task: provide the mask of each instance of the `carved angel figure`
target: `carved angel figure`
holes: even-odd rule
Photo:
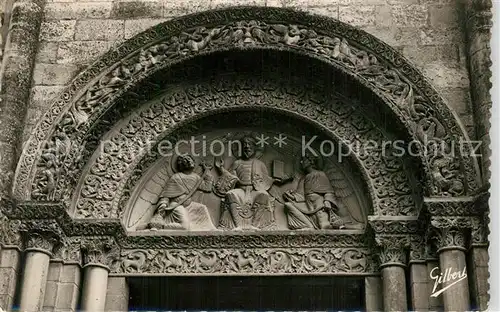
[[[159,199],[156,212],[146,227],[152,229],[175,229],[198,230],[216,230],[213,224],[206,205],[192,201],[191,198],[197,190],[207,191],[211,190],[213,181],[207,166],[204,166],[204,172],[201,176],[194,172],[195,166],[195,160],[189,155],[179,155],[176,161],[177,172],[170,177]]]
[[[285,192],[283,196],[285,201],[285,211],[287,215],[288,223],[289,228],[293,230],[299,229],[303,230],[312,229],[322,229],[345,228],[344,224],[341,218],[335,212],[339,205],[335,197],[333,188],[326,174],[322,171],[318,170],[317,161],[313,156],[306,156],[301,159],[301,165],[306,174],[299,183],[296,191],[291,191]]]

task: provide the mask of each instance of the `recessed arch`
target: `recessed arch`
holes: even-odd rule
[[[58,191],[66,186],[55,177],[81,174],[82,166],[73,152],[82,146],[83,140],[105,111],[112,109],[117,100],[128,90],[155,73],[197,56],[214,53],[219,51],[256,49],[288,51],[317,59],[351,77],[363,87],[369,89],[380,98],[406,128],[412,139],[422,142],[425,136],[445,143],[449,148],[453,148],[452,143],[467,140],[467,136],[454,114],[423,76],[400,55],[388,46],[369,34],[336,20],[291,10],[274,8],[245,7],[210,11],[179,18],[154,27],[127,41],[115,50],[110,51],[79,75],[54,103],[33,132],[22,154],[16,173],[13,194],[16,199],[61,200]],[[462,196],[470,193],[478,187],[477,165],[474,158],[458,154],[452,157],[439,153],[432,157],[421,156],[424,177],[425,194],[429,196]]]

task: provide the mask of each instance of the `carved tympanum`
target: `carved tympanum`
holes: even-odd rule
[[[216,130],[198,137],[207,141],[199,144],[199,150],[195,145],[187,144],[179,148],[180,156],[176,154],[161,159],[144,173],[143,181],[139,181],[134,192],[137,197],[132,197],[129,203],[130,210],[126,215],[129,230],[164,230],[179,229],[199,231],[217,230],[262,230],[333,229],[337,228],[354,229],[362,229],[366,220],[368,198],[362,197],[360,181],[345,173],[350,165],[338,163],[334,157],[300,157],[300,142],[290,134],[284,143],[266,146],[254,130],[240,131],[222,135],[226,131]],[[217,156],[203,154],[203,145],[212,146],[213,141],[229,148],[221,154],[217,151]],[[259,136],[280,136],[264,131]],[[191,151],[196,157],[181,151]],[[192,142],[200,142],[193,138]]]

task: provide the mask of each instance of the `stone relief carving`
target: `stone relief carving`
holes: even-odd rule
[[[301,165],[306,174],[300,182],[297,191],[289,191],[284,194],[286,212],[288,219],[288,224],[291,229],[318,229],[345,228],[343,221],[335,212],[340,204],[335,195],[330,181],[324,172],[320,170],[319,158],[310,155],[301,158]]]
[[[125,222],[130,230],[141,230],[150,228],[151,222],[163,224],[159,228],[175,228],[195,230],[214,230],[213,226],[197,227],[181,226],[181,221],[175,222],[175,226],[164,227],[164,217],[151,212],[162,205],[162,195],[171,187],[205,208],[196,212],[191,218],[186,218],[186,225],[191,220],[201,219],[210,224],[216,224],[220,230],[260,230],[333,229],[338,228],[363,229],[368,207],[364,203],[369,200],[359,195],[359,185],[353,184],[352,178],[341,170],[349,170],[347,165],[340,166],[333,158],[321,161],[316,157],[315,163],[326,163],[323,170],[304,164],[300,165],[300,140],[289,135],[287,146],[257,146],[256,132],[241,130],[220,136],[228,130],[212,131],[195,138],[205,139],[208,146],[213,142],[222,143],[226,146],[241,147],[241,151],[230,151],[216,157],[198,157],[204,178],[193,172],[193,181],[188,182],[174,178],[179,175],[170,169],[172,163],[180,158],[175,155],[167,158],[150,167],[144,175],[145,181],[139,183],[129,204],[129,212],[125,214]],[[310,226],[300,227],[297,218],[306,219]],[[298,216],[299,210],[290,212],[295,207],[291,205],[298,205],[304,212],[303,216]],[[192,168],[196,167],[194,158],[187,154],[183,155],[190,160]],[[186,185],[196,186],[204,191],[195,192],[195,187],[190,188]],[[204,153],[200,150],[193,150],[194,154]],[[263,132],[263,137],[274,133]],[[290,201],[290,196],[294,196],[295,202]],[[186,150],[193,149],[188,143]]]
[[[172,274],[267,274],[271,273],[294,274],[327,273],[369,273],[374,272],[375,268],[368,249],[350,248],[322,249],[313,248],[305,249],[298,248],[286,249],[270,249],[259,248],[255,249],[198,249],[188,250],[180,249],[152,250],[146,249],[122,250],[120,257],[113,263],[111,273],[129,273]]]
[[[223,160],[216,160],[216,168],[221,172],[221,178],[215,186],[217,193],[225,196],[223,204],[224,204],[223,216],[221,217],[220,224],[221,228],[238,230],[253,229],[260,229],[271,230],[276,227],[274,213],[274,201],[281,200],[280,191],[275,188],[275,183],[282,183],[287,181],[282,177],[271,177],[265,164],[256,157],[256,145],[255,138],[250,136],[246,136],[240,139],[242,153],[240,158],[233,162],[229,170],[225,169]]]
[[[204,204],[199,203],[192,200],[193,193],[199,190],[204,191],[211,191],[213,183],[213,178],[210,174],[209,167],[204,164],[202,177],[193,171],[195,168],[195,160],[189,155],[178,155],[175,160],[177,172],[170,177],[157,205],[157,210],[153,217],[144,227],[155,230],[162,229],[208,230],[215,230],[214,226],[207,208]],[[137,230],[144,229],[140,225]]]
[[[380,131],[348,104],[333,99],[329,100],[325,99],[321,107],[312,101],[314,94],[309,94],[299,86],[293,91],[284,92],[284,86],[270,84],[269,89],[262,93],[262,86],[233,77],[219,81],[221,88],[206,82],[192,87],[207,90],[196,98],[190,96],[194,90],[175,89],[174,93],[169,93],[159,100],[144,107],[131,117],[126,125],[114,132],[107,139],[108,145],[101,155],[95,158],[95,162],[84,176],[76,209],[78,217],[115,217],[120,214],[118,205],[120,198],[116,194],[120,194],[129,177],[133,175],[139,159],[143,159],[140,142],[157,142],[166,137],[163,131],[167,125],[173,124],[178,125],[180,121],[188,120],[198,114],[251,106],[259,103],[269,109],[276,109],[276,113],[296,111],[307,122],[320,122],[339,137],[339,141],[349,142],[353,150],[352,156],[358,158],[366,172],[366,179],[373,190],[370,194],[374,203],[374,209],[377,214],[400,215],[411,215],[417,213],[409,180],[405,175],[405,169],[399,157],[388,155],[382,156],[382,151],[377,150],[367,153],[362,150],[358,152],[356,146],[360,146],[364,140],[383,140]],[[235,122],[248,123],[252,122],[236,115],[227,118]],[[249,113],[247,115],[256,116],[253,122],[263,123],[266,117]],[[277,114],[270,123],[282,122]],[[292,92],[302,94],[299,101]],[[259,92],[253,93],[249,91],[254,87]],[[238,97],[237,103],[233,102]]]
[[[380,247],[379,257],[380,263],[381,268],[388,265],[396,265],[405,266],[407,265],[408,255],[407,249],[410,247],[410,235],[376,235],[375,240]]]
[[[404,122],[416,139],[425,134],[429,139],[444,142],[451,150],[450,141],[463,136],[451,114],[437,94],[422,77],[391,49],[364,33],[354,30],[343,24],[314,17],[316,27],[330,25],[321,29],[329,29],[332,35],[318,34],[314,29],[299,25],[274,24],[256,20],[242,20],[208,28],[200,27],[189,28],[177,35],[165,36],[171,32],[177,32],[182,23],[195,25],[194,20],[161,25],[138,36],[112,53],[107,54],[104,59],[75,80],[38,126],[25,151],[34,153],[26,153],[21,160],[17,173],[15,192],[17,197],[24,198],[28,197],[23,187],[33,180],[31,198],[48,199],[53,196],[52,183],[57,191],[67,188],[71,181],[65,180],[71,170],[78,170],[77,160],[70,157],[57,161],[47,155],[55,141],[57,131],[62,131],[79,146],[84,135],[102,111],[106,110],[116,99],[140,79],[161,68],[190,56],[230,47],[278,47],[316,56],[325,59],[359,78],[360,82],[368,86],[387,99],[388,104]],[[442,153],[423,162],[430,176],[428,184],[431,193],[449,196],[465,194],[464,181],[472,191],[477,187],[472,159],[453,159]],[[217,19],[226,14],[233,19],[245,19],[249,12],[233,11],[211,13],[204,16],[207,20]],[[263,20],[268,17],[274,20],[279,15],[285,21],[287,15],[300,14],[272,9],[265,11],[255,8]],[[88,85],[80,98],[75,99],[74,94],[105,68],[110,68],[109,73],[92,85]],[[48,146],[35,157],[37,146],[43,139],[48,139]],[[139,47],[160,37],[170,39],[144,48]],[[462,163],[467,176],[466,182],[456,163]],[[126,55],[131,55],[114,67],[110,66]],[[55,121],[62,113],[64,117],[58,125]],[[368,51],[383,51],[377,56]],[[347,38],[334,35],[342,32]],[[308,21],[313,17],[300,16]],[[33,165],[37,166],[36,170],[32,170]],[[359,47],[366,46],[366,50]]]

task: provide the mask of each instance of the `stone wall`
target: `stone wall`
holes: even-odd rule
[[[41,44],[37,55],[31,96],[23,139],[27,139],[33,126],[51,103],[51,99],[64,88],[73,77],[101,54],[149,27],[178,16],[215,8],[237,5],[248,5],[292,7],[318,14],[329,16],[360,27],[398,49],[430,79],[460,117],[463,123],[472,135],[474,130],[469,91],[469,82],[466,61],[466,49],[464,32],[462,28],[462,10],[456,1],[436,0],[149,0],[81,1],[57,0],[48,2],[45,7],[45,19],[41,27]]]

